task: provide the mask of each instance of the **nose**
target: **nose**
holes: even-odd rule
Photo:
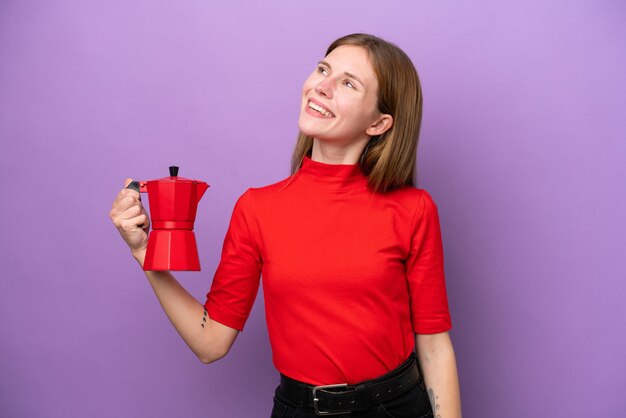
[[[326,78],[322,80],[316,85],[315,90],[318,94],[324,96],[328,98],[332,98],[332,86],[330,78]]]

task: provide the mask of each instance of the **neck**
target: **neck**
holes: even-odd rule
[[[337,143],[331,143],[314,138],[311,153],[311,160],[328,164],[356,164],[359,160],[363,151],[369,140],[369,137],[360,139],[347,144]]]

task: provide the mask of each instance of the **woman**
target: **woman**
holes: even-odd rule
[[[312,417],[329,414],[350,417],[425,417],[456,418],[461,416],[456,360],[448,332],[451,328],[443,269],[443,252],[437,207],[426,190],[414,188],[415,162],[422,101],[418,76],[409,58],[396,46],[372,35],[354,34],[335,40],[303,86],[298,139],[292,160],[292,173],[288,178],[268,186],[246,190],[236,202],[224,242],[221,259],[203,307],[167,272],[145,272],[160,302],[178,332],[203,363],[210,363],[225,356],[245,323],[254,302],[262,274],[267,322],[274,362],[282,380],[275,392],[272,417]],[[139,264],[143,266],[149,221],[136,192],[124,188],[116,198],[110,216]]]

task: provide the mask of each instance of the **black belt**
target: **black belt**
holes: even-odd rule
[[[314,386],[297,381],[281,374],[280,388],[283,395],[300,406],[304,405],[314,408],[317,415],[331,415],[356,411],[363,411],[394,398],[413,388],[417,384],[421,383],[422,378],[418,369],[415,353],[411,353],[408,359],[394,370],[378,378],[351,385],[345,383],[328,385]]]

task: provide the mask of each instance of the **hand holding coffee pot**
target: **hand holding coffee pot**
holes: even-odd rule
[[[141,201],[140,194],[131,189],[125,188],[132,182],[132,178],[127,178],[124,183],[124,189],[119,192],[114,201],[109,215],[117,229],[135,257],[140,256],[143,258],[143,254],[146,250],[148,242],[148,234],[150,227],[150,219],[148,214]]]
[[[170,177],[147,181],[129,181],[125,190],[121,191],[111,212],[111,218],[129,246],[134,255],[145,248],[144,270],[175,270],[200,271],[200,265],[193,227],[198,203],[210,185],[202,181],[186,179],[178,176],[178,167],[170,166]],[[148,193],[150,210],[152,217],[152,231],[147,235],[150,225],[150,218],[141,203],[141,196],[137,193]]]

